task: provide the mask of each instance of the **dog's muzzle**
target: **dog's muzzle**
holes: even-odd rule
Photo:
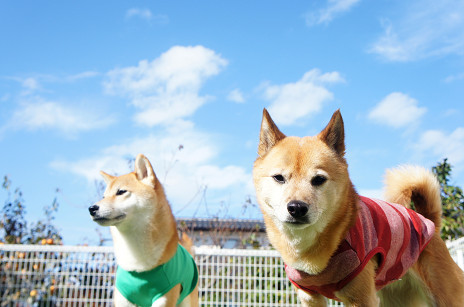
[[[125,219],[126,215],[125,213],[121,212],[111,212],[107,210],[100,210],[101,208],[96,203],[88,208],[89,212],[91,216],[92,220],[96,222],[102,226],[113,226]]]
[[[309,210],[309,204],[306,203],[302,201],[295,200],[291,201],[287,204],[287,210],[291,217],[295,219],[295,222],[302,223],[306,223],[308,222],[306,216]]]
[[[91,216],[94,217],[97,213],[98,209],[99,211],[99,206],[94,204],[95,205],[90,206],[88,209]]]

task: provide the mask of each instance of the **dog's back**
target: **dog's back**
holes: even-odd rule
[[[384,306],[395,306],[399,303],[412,305],[424,299],[438,306],[464,306],[464,274],[451,257],[444,242],[440,237],[442,208],[439,184],[434,174],[425,168],[414,166],[403,166],[387,171],[385,181],[385,196],[387,201],[399,204],[411,209],[411,203],[416,211],[435,223],[435,234],[430,242],[421,254],[417,262],[402,280],[383,289],[380,294],[383,300]]]

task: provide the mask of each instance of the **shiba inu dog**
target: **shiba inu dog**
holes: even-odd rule
[[[94,221],[103,226],[110,226],[118,268],[116,275],[115,295],[114,296],[115,306],[198,306],[198,273],[196,265],[191,255],[185,250],[192,248],[192,242],[185,234],[180,243],[175,221],[163,188],[156,176],[148,159],[142,155],[138,155],[135,161],[135,168],[134,172],[117,177],[101,172],[107,186],[103,199],[88,208],[91,216]]]
[[[348,166],[345,159],[344,126],[340,112],[336,110],[327,126],[318,135],[305,137],[286,137],[277,127],[265,109],[261,125],[258,157],[254,163],[253,176],[257,198],[263,214],[269,240],[280,253],[286,265],[287,275],[297,290],[298,296],[304,306],[326,306],[326,297],[342,301],[348,306],[405,306],[464,306],[464,274],[450,256],[445,244],[440,237],[441,203],[439,183],[431,172],[420,167],[406,166],[388,171],[386,178],[386,201],[365,198],[357,194],[348,174]],[[412,202],[417,212],[409,209]]]

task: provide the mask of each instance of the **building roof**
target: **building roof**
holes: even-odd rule
[[[183,230],[198,231],[222,230],[229,231],[241,231],[245,232],[250,231],[261,232],[265,232],[265,226],[263,220],[255,219],[230,219],[208,218],[176,218],[177,224],[178,227]]]

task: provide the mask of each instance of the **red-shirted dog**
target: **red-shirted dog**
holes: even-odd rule
[[[361,197],[357,194],[349,177],[345,158],[344,127],[340,111],[335,112],[327,127],[315,137],[286,137],[275,125],[268,113],[264,109],[258,152],[259,156],[254,164],[253,175],[258,201],[261,207],[270,241],[281,254],[285,263],[288,276],[297,289],[299,298],[305,306],[326,306],[326,296],[342,301],[349,306],[378,306],[381,300],[383,306],[420,306],[427,305],[450,306],[464,306],[464,274],[450,256],[445,244],[440,238],[441,202],[439,184],[431,172],[419,167],[405,166],[388,172],[386,179],[386,197],[388,202]],[[412,201],[418,213],[408,209]]]

